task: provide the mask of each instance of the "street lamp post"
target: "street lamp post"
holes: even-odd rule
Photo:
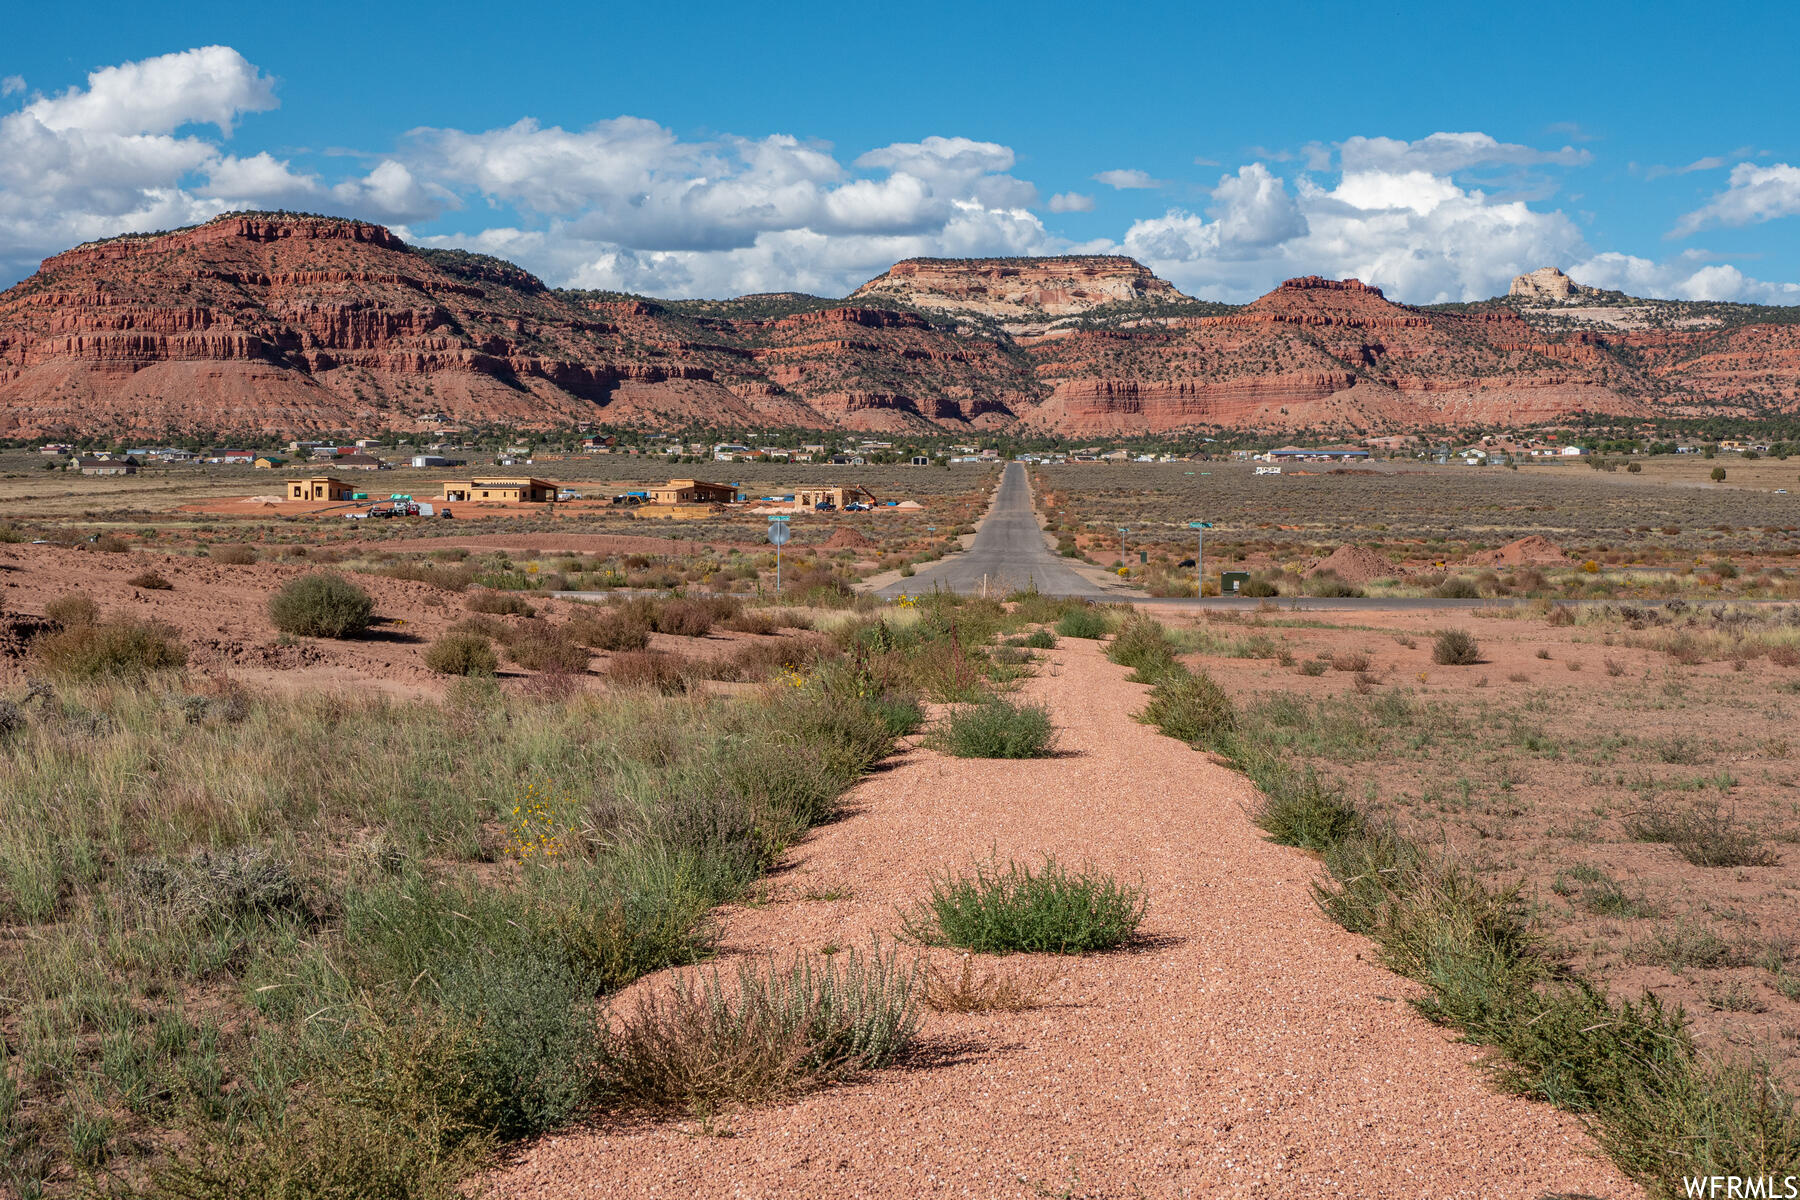
[[[1195,530],[1197,539],[1196,560],[1196,600],[1203,598],[1203,582],[1204,578],[1203,563],[1203,548],[1204,530],[1214,527],[1212,522],[1190,521],[1189,527]]]

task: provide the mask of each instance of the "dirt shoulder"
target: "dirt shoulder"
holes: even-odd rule
[[[505,1196],[1147,1196],[1268,1194],[1534,1198],[1550,1193],[1625,1198],[1641,1194],[1596,1155],[1574,1118],[1489,1088],[1476,1064],[1480,1053],[1424,1021],[1405,1003],[1412,986],[1374,965],[1369,944],[1325,920],[1307,892],[1318,868],[1305,854],[1268,844],[1245,816],[1249,783],[1133,719],[1145,693],[1088,642],[1065,640],[1026,688],[1050,708],[1061,735],[1060,757],[1022,763],[958,760],[911,748],[849,794],[847,817],[815,832],[772,883],[773,902],[724,912],[724,958],[858,945],[890,935],[936,871],[965,867],[993,853],[1031,859],[1050,853],[1142,883],[1151,900],[1140,946],[1123,953],[1056,961],[1045,1005],[1025,1012],[932,1016],[920,1061],[778,1106],[731,1115],[705,1131],[689,1123],[603,1125],[533,1144],[491,1182]]]

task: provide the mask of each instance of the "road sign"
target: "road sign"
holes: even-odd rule
[[[773,522],[788,522],[791,520],[791,516],[787,515],[774,515],[769,518]]]
[[[787,543],[791,536],[791,529],[787,524],[772,522],[768,528],[767,534],[769,542],[778,547]]]
[[[1208,529],[1213,527],[1213,523],[1209,522],[1190,521],[1187,526],[1192,529]]]

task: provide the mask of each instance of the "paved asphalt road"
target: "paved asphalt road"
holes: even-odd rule
[[[1282,597],[1277,599],[1211,598],[1197,602],[1191,598],[1149,598],[1129,588],[1104,588],[1083,577],[1048,549],[1034,510],[1024,467],[1014,462],[1006,467],[992,509],[979,525],[972,546],[921,569],[915,576],[876,590],[876,596],[891,599],[903,594],[917,595],[938,589],[980,594],[985,583],[988,593],[999,596],[1034,586],[1042,594],[1105,601],[1124,601],[1172,610],[1253,611],[1262,606],[1301,611],[1447,611],[1502,606],[1516,601],[1496,599]]]
[[[979,594],[985,585],[989,594],[1000,596],[1035,586],[1040,593],[1100,600],[1124,598],[1119,592],[1106,590],[1082,577],[1048,549],[1035,513],[1023,465],[1013,462],[1006,467],[993,506],[978,528],[972,545],[966,550],[949,556],[920,570],[917,574],[876,591],[883,598],[927,593],[936,589]]]

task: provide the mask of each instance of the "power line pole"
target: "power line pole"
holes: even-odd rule
[[[1203,567],[1203,548],[1204,530],[1214,527],[1212,522],[1190,521],[1189,527],[1195,530],[1197,538],[1196,561],[1196,600],[1202,599],[1203,595],[1204,572]]]

